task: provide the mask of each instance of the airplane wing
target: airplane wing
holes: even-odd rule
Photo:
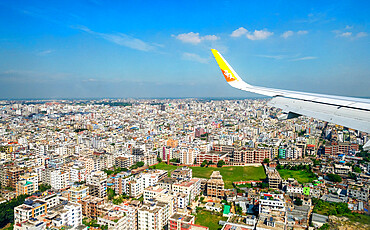
[[[287,114],[287,118],[297,117],[301,115],[312,117],[368,133],[370,133],[370,99],[365,99],[339,96],[320,94],[300,92],[253,86],[244,82],[241,78],[227,62],[217,50],[213,49],[211,50],[226,80],[231,86],[241,90],[247,91],[272,97],[269,105],[282,109]],[[367,146],[370,142],[370,141],[365,145]]]

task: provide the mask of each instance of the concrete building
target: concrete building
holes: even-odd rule
[[[74,202],[80,203],[82,199],[83,199],[89,195],[89,187],[88,187],[84,185],[73,185],[68,191],[68,200]]]
[[[207,196],[222,198],[224,195],[224,182],[222,178],[222,176],[219,171],[213,171],[211,175],[209,180],[207,181],[206,188],[207,193],[206,191]]]
[[[56,170],[52,170],[50,173],[50,184],[53,189],[59,190],[63,190],[68,188],[70,184],[69,178],[70,179],[68,171],[64,171],[59,169]]]
[[[92,172],[92,174],[88,175],[87,179],[86,184],[89,188],[89,195],[101,198],[105,198],[107,194],[107,175],[102,171],[95,171],[97,172]]]
[[[174,178],[178,179],[179,180],[190,180],[192,177],[192,169],[187,167],[180,167],[182,168],[177,168],[177,169],[171,172],[171,177]]]

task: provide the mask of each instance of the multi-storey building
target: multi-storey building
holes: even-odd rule
[[[147,201],[152,200],[156,197],[162,194],[168,193],[168,191],[162,188],[161,189],[159,185],[155,186],[151,186],[147,188],[144,189],[144,193],[143,198],[144,196],[144,202],[149,202]]]
[[[165,211],[165,207],[161,205],[155,204],[145,204],[139,209],[138,210],[138,230],[161,230],[167,223],[164,222]]]
[[[89,195],[89,187],[88,187],[84,185],[73,185],[68,191],[68,200],[71,200],[69,201],[80,203],[82,199]]]
[[[178,168],[175,170],[171,172],[171,177],[174,178],[178,179],[179,180],[190,180],[192,177],[192,169],[187,167],[181,167],[183,168]]]
[[[275,194],[265,193],[261,193],[259,201],[259,213],[269,213],[273,211],[280,211],[285,212],[286,210],[285,206],[285,202],[283,194]]]
[[[38,179],[38,175],[34,173],[32,174],[28,174],[22,175],[19,177],[19,181],[16,184],[16,195],[18,196],[24,194],[31,194],[37,191],[38,191],[38,184],[39,180]]]
[[[58,190],[62,190],[68,188],[69,186],[70,181],[69,180],[69,172],[58,169],[50,172],[50,184],[52,188]]]
[[[86,169],[84,167],[74,166],[71,168],[70,169],[70,181],[73,182],[81,182],[86,180]]]
[[[107,175],[105,172],[101,171],[94,171],[96,172],[92,172],[89,176],[88,174],[86,184],[89,188],[89,195],[101,198],[105,198],[107,194]]]
[[[347,191],[348,191],[348,196],[354,199],[366,202],[369,200],[369,189],[364,187],[358,188],[354,186],[350,186],[352,187],[349,187]]]
[[[132,230],[136,230],[137,228],[137,209],[127,204],[119,205],[113,205],[107,204],[105,205],[100,205],[99,208],[99,215],[97,219],[98,221],[97,223],[104,226],[104,225],[108,226],[108,229],[113,229],[118,230],[123,229]]]
[[[24,170],[20,168],[14,167],[12,168],[8,168],[6,174],[6,179],[7,183],[6,183],[8,187],[16,188],[16,183],[18,182],[20,175],[22,175],[24,172]]]
[[[62,206],[55,209],[50,212],[47,213],[50,214],[56,215],[52,222],[53,222],[54,226],[60,228],[64,226],[75,228],[82,224],[82,209],[81,204],[76,203],[72,202],[68,202]]]
[[[132,164],[133,166],[133,159],[129,157],[118,157],[116,158],[115,159],[115,167],[122,168],[129,168]]]
[[[336,145],[328,145],[323,148],[325,149],[324,151],[326,155],[335,155],[339,153],[343,154],[347,154],[351,152],[349,151],[359,151],[359,145],[354,143],[340,143]]]
[[[14,223],[16,224],[29,220],[30,218],[34,218],[43,215],[47,214],[47,202],[40,200],[34,200],[36,201],[30,200],[26,200],[23,204],[18,206],[14,208]]]
[[[88,196],[84,198],[81,200],[82,210],[82,214],[87,217],[91,218],[96,219],[98,215],[98,206],[102,204],[104,200],[101,198],[96,197],[88,195]]]
[[[196,196],[200,194],[201,190],[200,189],[201,180],[198,178],[193,178],[189,181],[183,181],[179,183],[177,183],[172,186],[172,190],[173,192],[186,194],[187,197],[188,195],[188,200],[190,201],[195,199]],[[186,205],[188,205],[187,203]]]
[[[227,152],[219,152],[211,150],[212,151],[206,152],[200,152],[198,156],[197,155],[197,160],[196,160],[199,164],[205,161],[210,162],[216,163],[221,160],[225,160],[228,154]]]
[[[206,188],[207,194],[206,192],[207,196],[222,198],[224,195],[224,182],[222,178],[222,176],[219,171],[213,171],[211,175],[209,180],[207,182]]]

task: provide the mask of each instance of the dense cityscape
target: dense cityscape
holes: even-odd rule
[[[368,140],[369,134],[305,116],[292,119],[283,119],[281,110],[268,106],[265,99],[222,100],[200,99],[133,99],[121,100],[105,99],[101,100],[44,100],[0,101],[0,154],[1,158],[0,177],[1,188],[0,209],[0,228],[24,230],[29,229],[152,229],[184,230],[305,229],[370,229],[369,200],[370,154],[361,148]]]

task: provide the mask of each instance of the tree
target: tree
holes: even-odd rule
[[[342,182],[342,178],[338,175],[334,174],[327,174],[328,180],[332,181],[333,182]]]
[[[361,169],[359,167],[355,166],[353,167],[353,171],[357,173],[361,173]]]
[[[303,202],[300,198],[297,198],[294,202],[294,204],[298,206],[302,206]]]
[[[201,163],[201,167],[205,167],[208,163],[207,160],[205,160]]]
[[[49,185],[44,184],[40,184],[39,187],[39,191],[41,192],[45,192],[47,190],[51,189],[51,186]]]
[[[0,204],[0,228],[2,228],[8,224],[9,223],[13,223],[14,221],[14,208],[24,203],[25,199],[29,196],[27,195],[21,195],[7,202],[3,203]]]
[[[218,161],[217,166],[217,167],[221,167],[226,164],[225,161],[222,160]]]
[[[142,167],[146,164],[143,162],[137,162],[136,165],[138,167]]]
[[[270,160],[267,158],[266,157],[263,161],[263,163],[270,163]]]
[[[158,157],[157,156],[157,160],[160,164],[162,162],[162,158]]]
[[[114,190],[110,188],[107,188],[107,192],[108,200],[112,200],[116,195]]]
[[[238,205],[240,204],[236,204],[235,206],[235,210],[237,214],[242,215],[242,208]]]

